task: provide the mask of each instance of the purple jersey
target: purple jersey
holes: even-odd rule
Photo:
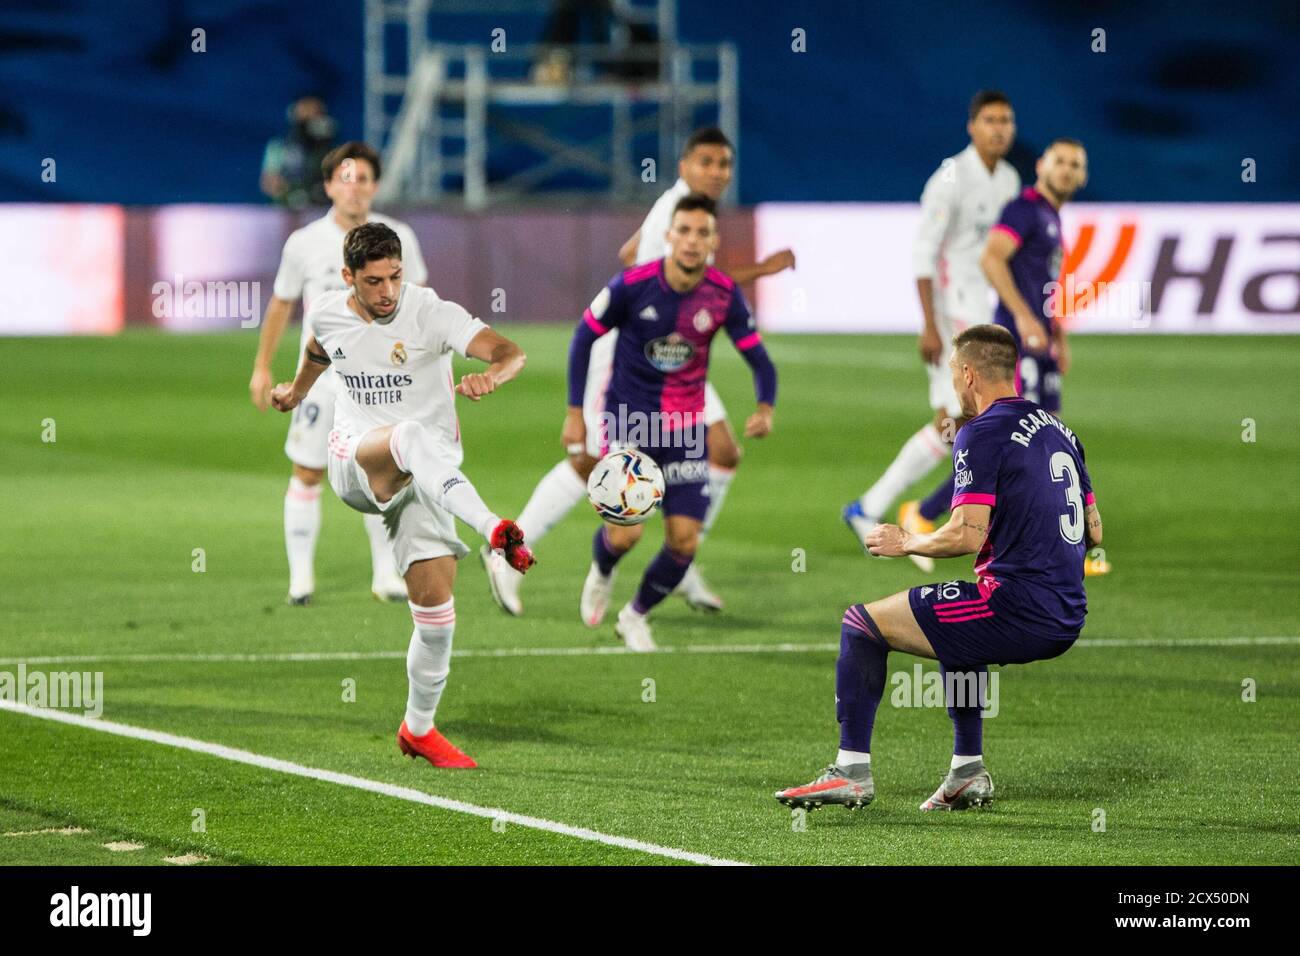
[[[1016,241],[1018,248],[1008,262],[1017,290],[1050,334],[1054,304],[1049,301],[1060,277],[1063,253],[1060,218],[1057,209],[1033,187],[1026,187],[1019,196],[1005,206],[993,231],[1002,231]],[[1020,348],[1020,337],[1012,315],[1003,303],[999,301],[993,321],[1010,331]]]
[[[709,266],[701,282],[687,293],[678,293],[670,287],[664,275],[663,259],[626,270],[615,277],[584,313],[585,324],[599,336],[616,327],[619,331],[605,408],[625,407],[628,412],[665,414],[665,421],[682,423],[671,427],[690,427],[702,424],[710,345],[719,328],[724,328],[742,354],[758,347],[762,341],[745,300],[732,278]]]
[[[1078,634],[1087,611],[1082,569],[1086,550],[1085,507],[1095,501],[1079,438],[1056,418],[1029,401],[1019,398],[1001,398],[959,430],[954,443],[955,486],[952,508],[965,504],[983,504],[993,507],[988,534],[974,563],[982,595],[1002,587],[999,597],[1009,598],[1022,624],[1042,632],[1047,621],[1065,633]]]

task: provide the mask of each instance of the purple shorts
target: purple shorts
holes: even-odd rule
[[[1018,363],[1016,380],[1017,390],[1021,397],[1038,405],[1047,412],[1058,413],[1061,407],[1061,377],[1056,359],[1048,353],[1040,354],[1022,353]]]
[[[1006,586],[990,588],[976,582],[952,581],[910,588],[909,602],[918,623],[945,669],[957,669],[993,664],[1025,663],[1057,657],[1072,646],[1077,636],[1051,629],[1040,632],[1026,625]]]
[[[703,521],[710,502],[708,495],[708,482],[709,478],[707,444],[701,434],[698,441],[688,445],[657,447],[640,447],[639,450],[653,459],[663,472],[665,483],[665,492],[661,509],[665,515],[679,515]]]

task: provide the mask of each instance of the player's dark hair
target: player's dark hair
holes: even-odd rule
[[[678,200],[673,209],[673,217],[678,212],[687,212],[699,210],[703,210],[716,218],[716,204],[714,200],[700,193],[689,193]]]
[[[1006,104],[1009,108],[1012,104],[1008,97],[1001,90],[980,90],[972,97],[969,107],[969,118],[972,122],[985,106],[998,104]]]
[[[401,241],[395,232],[385,224],[372,222],[352,228],[346,235],[344,241],[344,264],[351,271],[355,272],[364,268],[367,262],[382,259],[402,259]]]
[[[727,147],[734,153],[734,147],[730,140],[720,128],[715,126],[698,129],[689,136],[684,145],[681,154],[682,159],[687,157],[695,147],[702,145],[718,145]]]
[[[376,183],[381,178],[382,165],[379,153],[367,143],[356,141],[349,141],[333,149],[323,157],[321,167],[324,181],[329,182],[332,178],[335,170],[347,160],[365,160],[371,165]]]
[[[967,363],[975,367],[982,376],[992,381],[1009,381],[1014,379],[1018,357],[1015,341],[1009,331],[999,325],[983,324],[970,327],[957,335],[953,341],[955,349]]]

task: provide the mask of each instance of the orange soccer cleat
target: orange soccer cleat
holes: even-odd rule
[[[478,767],[477,763],[440,734],[436,728],[431,728],[428,733],[420,737],[414,736],[408,729],[404,720],[397,733],[397,741],[400,751],[410,757],[423,757],[436,767],[454,769],[468,769]]]

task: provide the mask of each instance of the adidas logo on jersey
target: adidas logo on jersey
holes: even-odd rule
[[[339,359],[337,360],[345,359],[345,356],[341,348],[342,347],[337,347],[331,355],[331,359]]]
[[[929,586],[924,586],[921,588],[921,592],[920,596],[923,601],[929,594],[933,593],[934,588]]]
[[[639,318],[651,321],[654,321],[658,319],[658,315],[656,310],[653,305],[649,305],[639,313]]]

